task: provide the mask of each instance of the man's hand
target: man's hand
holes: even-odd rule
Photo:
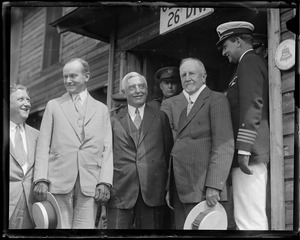
[[[98,186],[97,184],[95,195],[95,201],[100,202],[102,204],[107,202],[110,198],[110,191],[108,187],[104,184],[99,184]]]
[[[209,207],[212,207],[216,205],[220,199],[220,191],[216,189],[207,187],[206,192],[206,202]]]
[[[253,173],[253,171],[248,168],[249,160],[250,156],[248,155],[246,155],[238,154],[238,163],[241,170],[243,172],[248,175],[252,175]]]
[[[166,202],[169,208],[173,210],[175,209],[171,206],[170,202],[169,191],[167,191],[166,196],[165,200],[166,198]]]
[[[39,201],[41,201],[46,200],[46,195],[49,189],[49,184],[47,182],[41,181],[37,183],[36,184],[33,191],[36,199]]]

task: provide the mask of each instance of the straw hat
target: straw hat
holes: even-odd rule
[[[193,208],[188,215],[185,221],[184,225],[184,229],[186,230],[190,229],[191,230],[227,230],[228,223],[227,219],[227,215],[225,210],[221,204],[219,203],[212,207],[209,207],[206,202],[207,201],[202,201]]]
[[[32,209],[33,219],[37,229],[57,229],[61,228],[61,212],[57,202],[54,196],[49,192],[47,192],[46,199],[45,201],[37,202],[33,203]]]

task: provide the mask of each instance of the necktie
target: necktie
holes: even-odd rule
[[[84,112],[82,104],[80,103],[80,99],[81,99],[79,94],[76,94],[74,97],[74,102],[75,108],[78,113],[78,117],[77,122],[81,132],[81,139],[84,140],[84,126],[83,128],[84,124]]]
[[[187,107],[187,117],[193,105],[193,101],[192,103],[191,99],[189,95],[189,99]]]
[[[74,98],[74,102],[75,108],[77,112],[83,115],[83,107],[80,101],[81,99],[79,94],[76,94]]]
[[[135,112],[136,114],[134,121],[134,123],[137,129],[139,129],[139,128],[141,124],[142,119],[141,118],[138,108],[137,107]]]
[[[21,166],[23,166],[26,162],[27,156],[24,148],[23,141],[22,137],[20,133],[20,125],[18,124],[16,128],[15,139],[15,150],[18,158],[21,162]]]

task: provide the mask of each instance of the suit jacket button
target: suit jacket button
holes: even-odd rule
[[[181,140],[179,139],[175,140],[178,142]]]

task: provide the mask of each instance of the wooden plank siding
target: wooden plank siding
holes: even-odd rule
[[[88,90],[91,91],[103,87],[107,84],[108,60],[108,56],[109,44],[77,34],[70,32],[65,33],[61,35],[61,41],[60,61],[45,69],[42,69],[46,17],[46,7],[37,7],[23,18],[23,22],[20,46],[20,51],[18,77],[20,83],[28,87],[32,102],[31,113],[42,110],[46,105],[49,100],[61,96],[65,91],[63,84],[62,71],[64,63],[72,58],[79,57],[83,58],[89,63],[91,71],[91,78],[88,84]],[[76,8],[74,7],[65,7],[62,13],[66,14]]]
[[[293,205],[294,183],[293,185],[294,177],[294,151],[295,117],[294,113],[295,109],[294,91],[295,89],[295,67],[285,71],[281,71],[282,85],[282,103],[283,131],[284,153],[284,168],[285,190],[285,230],[293,230]],[[288,30],[286,26],[286,21],[294,17],[295,13],[293,9],[281,9],[280,14],[281,42],[287,39],[295,39],[294,34]]]
[[[20,53],[19,62],[18,79],[20,83],[27,86],[30,81],[32,76],[40,71],[41,71],[42,60],[43,46],[44,36],[45,26],[44,28],[45,20],[45,16],[46,12],[44,8],[37,8],[24,17],[21,40],[21,49]]]

